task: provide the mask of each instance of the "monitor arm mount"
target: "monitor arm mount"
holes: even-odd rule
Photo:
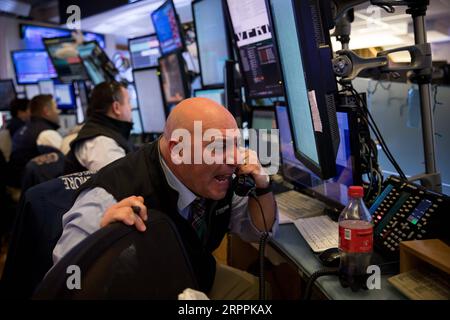
[[[441,176],[436,167],[433,112],[432,114],[430,89],[432,74],[432,64],[431,47],[427,40],[424,20],[429,0],[370,0],[370,4],[379,6],[390,12],[394,12],[394,6],[408,6],[406,12],[413,17],[415,45],[402,47],[379,52],[375,58],[364,58],[351,51],[341,40],[344,49],[336,52],[336,56],[333,60],[333,68],[336,75],[344,82],[349,82],[356,78],[361,72],[370,70],[385,73],[393,73],[406,70],[410,71],[409,78],[419,85],[421,108],[422,132],[425,161],[425,173],[410,177],[410,181],[420,181],[422,185],[434,191],[441,192]],[[348,12],[355,6],[368,1],[364,0],[332,0],[332,9],[336,24],[336,31],[343,30],[349,34],[344,39],[349,40],[350,27],[338,29],[340,24],[350,24]],[[411,57],[411,62],[407,65],[400,65],[389,61],[388,56],[394,52],[408,51]],[[341,33],[336,35],[342,37]]]

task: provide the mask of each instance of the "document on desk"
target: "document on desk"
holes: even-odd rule
[[[280,215],[279,218],[279,224],[291,223],[300,218],[304,218],[309,217],[323,215],[325,204],[316,199],[312,198],[297,191],[292,190],[278,194],[275,196]]]
[[[332,248],[338,247],[338,224],[326,215],[316,216],[317,217],[301,218],[294,221],[295,226],[311,248],[315,252],[321,252],[327,249]]]

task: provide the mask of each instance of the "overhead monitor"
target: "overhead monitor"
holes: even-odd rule
[[[271,32],[265,0],[227,0],[226,2],[234,35],[235,43],[238,49],[241,72],[250,98],[274,97],[283,95],[280,72]]]
[[[76,104],[74,90],[72,84],[55,84],[54,86],[55,92],[54,97],[59,109],[72,109],[76,108]]]
[[[278,0],[268,0],[271,16],[271,26],[281,67],[285,94],[290,115],[294,144],[296,155],[308,168],[324,179],[336,176],[336,156],[339,144],[339,135],[336,112],[337,85],[331,64],[332,52],[330,45],[329,31],[324,25],[318,0],[304,1]]]
[[[217,89],[202,89],[194,90],[194,96],[197,97],[201,97],[208,98],[215,101],[216,102],[221,105],[224,105],[224,90],[223,88],[219,88]]]
[[[174,105],[189,97],[187,78],[186,80],[187,74],[182,56],[178,53],[173,53],[168,55],[160,57],[159,60],[159,66],[163,95],[165,102],[169,109]]]
[[[152,69],[135,70],[133,73],[135,82],[134,83],[136,90],[138,99],[140,115],[142,120],[142,131],[145,133],[161,133],[164,129],[166,118],[166,114],[162,92],[157,68],[150,68]]]
[[[336,166],[336,176],[327,180],[323,180],[313,172],[307,168],[307,166],[296,157],[294,149],[294,143],[292,137],[288,111],[286,106],[276,106],[276,116],[280,137],[281,168],[284,179],[302,189],[306,188],[312,194],[333,205],[337,205],[341,208],[347,205],[348,201],[348,196],[347,191],[349,186],[358,183],[357,170],[354,169],[352,151],[350,125],[351,121],[349,115],[344,112],[337,112],[341,141],[337,157]]]
[[[20,34],[22,38],[27,49],[46,49],[43,43],[43,39],[47,38],[66,37],[71,36],[72,30],[55,27],[51,27],[35,25],[27,24],[20,24]],[[103,49],[106,45],[105,36],[97,33],[87,32],[82,32],[85,41],[97,41]]]
[[[18,84],[37,84],[39,80],[44,80],[56,78],[57,74],[50,59],[49,58],[48,53],[44,50],[20,50],[16,51],[12,51],[12,59],[15,71],[16,76],[16,80]]]
[[[158,65],[158,58],[161,56],[159,42],[157,38],[156,34],[150,35],[132,39],[129,39],[128,45],[131,57],[132,69],[140,69],[150,67],[154,67]]]
[[[11,79],[3,79],[1,80],[0,81],[0,111],[6,111],[10,109],[10,105],[13,100],[16,99],[16,92],[13,80]]]
[[[154,27],[157,36],[160,44],[161,52],[164,55],[184,48],[184,42],[182,34],[181,28],[174,4],[172,0],[167,0],[158,8],[151,13],[151,17]]]
[[[197,50],[200,63],[200,72],[203,87],[212,86],[224,86],[224,69],[225,61],[229,59],[231,55],[227,30],[225,23],[222,0],[197,0],[192,3],[193,16],[196,35]]]
[[[94,41],[92,42],[86,42],[77,46],[77,50],[86,70],[86,71],[94,85],[97,85],[103,82],[115,80],[115,78],[118,74],[118,71],[107,55],[103,50],[98,44],[98,43]]]
[[[40,80],[38,83],[40,94],[49,94],[54,95],[55,93],[54,83],[53,80]]]
[[[63,82],[69,83],[78,80],[88,80],[89,78],[77,49],[77,45],[72,37],[64,37],[62,38],[58,38],[44,39],[44,44],[51,60],[57,72],[59,79]]]

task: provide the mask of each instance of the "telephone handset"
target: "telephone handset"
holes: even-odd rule
[[[255,181],[251,175],[235,175],[232,182],[232,187],[236,195],[243,197],[251,195],[255,193],[256,187]]]

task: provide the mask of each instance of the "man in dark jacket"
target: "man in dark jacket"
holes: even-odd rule
[[[88,170],[93,171],[97,171],[108,164],[126,155],[132,148],[128,141],[132,125],[132,117],[130,99],[128,91],[124,85],[118,82],[103,82],[95,87],[92,93],[90,102],[87,112],[88,119],[74,140],[70,144],[70,150],[66,157],[64,169],[64,173],[66,174]]]
[[[10,133],[11,139],[17,131],[25,125],[30,118],[30,114],[29,101],[28,99],[15,99],[10,106],[10,110],[12,118],[9,121],[7,127]]]
[[[11,171],[11,175],[9,185],[15,187],[20,187],[25,166],[30,160],[38,155],[59,150],[61,146],[62,138],[60,134],[56,131],[59,127],[59,112],[55,101],[51,95],[36,95],[30,102],[30,107],[31,117],[29,122],[15,133],[13,137],[12,151],[9,163]]]
[[[268,176],[252,151],[237,150],[236,121],[226,108],[209,99],[201,98],[186,99],[172,110],[167,120],[164,133],[158,141],[149,144],[100,170],[85,186],[72,207],[63,217],[63,233],[53,253],[54,263],[58,262],[67,252],[90,234],[102,227],[116,221],[135,226],[140,231],[146,231],[144,222],[147,218],[147,207],[156,209],[169,215],[175,224],[183,240],[200,287],[210,298],[233,299],[257,299],[258,279],[247,273],[217,263],[212,254],[228,231],[235,233],[246,241],[257,241],[264,230],[275,232],[277,225],[277,211]],[[253,176],[256,185],[255,198],[237,196],[231,186],[233,173]],[[204,137],[214,132],[214,139]]]

